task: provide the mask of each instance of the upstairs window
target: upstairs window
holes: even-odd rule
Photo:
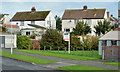
[[[112,40],[111,43],[112,46],[117,46],[117,40]]]
[[[35,24],[35,21],[31,21],[31,24]]]
[[[21,25],[24,25],[24,21],[21,21]]]
[[[107,40],[103,40],[105,41],[102,41],[102,46],[107,46]]]
[[[76,19],[74,20],[74,24],[76,24],[80,21],[77,19]]]
[[[70,32],[70,28],[64,28],[65,33],[66,32]]]

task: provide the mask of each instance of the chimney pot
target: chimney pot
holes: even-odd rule
[[[113,14],[111,14],[111,17],[113,17]]]
[[[32,7],[31,11],[33,14],[36,10],[35,7]]]
[[[83,8],[83,10],[87,10],[87,6],[86,4]]]
[[[107,12],[107,16],[109,19],[109,12]]]

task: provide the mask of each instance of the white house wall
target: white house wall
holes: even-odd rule
[[[52,29],[56,29],[56,21],[54,16],[51,11],[46,18],[45,21],[45,25],[48,29],[49,28],[49,24],[48,26],[47,21],[51,21],[51,23]]]
[[[104,21],[104,19],[81,19],[78,21],[82,21],[87,22],[87,24],[91,27],[92,31],[93,32],[89,35],[95,35],[94,30],[95,32],[94,26],[98,24],[98,21]],[[70,28],[70,32],[74,31],[73,30],[73,27],[74,29],[76,25],[74,21],[76,20],[70,20],[72,21],[68,20],[62,20],[62,31],[64,31],[64,28]]]
[[[35,24],[41,26],[45,27],[45,21],[35,21]]]

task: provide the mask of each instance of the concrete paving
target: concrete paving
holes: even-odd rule
[[[31,56],[45,59],[51,60],[60,61],[56,63],[51,63],[39,65],[41,66],[50,68],[54,68],[67,66],[74,65],[83,65],[93,67],[97,67],[107,69],[113,70],[117,70],[120,69],[116,66],[114,66],[102,64],[104,62],[100,61],[82,61],[67,59],[55,57],[44,56],[42,55],[32,54],[21,52],[14,51],[15,54],[21,54]],[[6,51],[9,52],[11,51]]]

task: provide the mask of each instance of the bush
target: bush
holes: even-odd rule
[[[58,46],[59,48],[62,44],[62,36],[57,30],[49,29],[45,32],[46,33],[42,35],[42,39],[38,42],[40,42],[40,45],[43,49],[43,46],[47,46],[45,47],[48,48],[51,46],[53,49],[57,49]]]
[[[18,36],[17,43],[17,47],[21,49],[28,49],[30,44],[31,48],[32,46],[32,41],[25,35],[21,36]]]
[[[34,33],[29,37],[35,39],[35,37],[38,35]]]
[[[85,50],[90,50],[95,49],[93,50],[98,50],[98,41],[99,37],[85,37],[87,38],[83,38],[82,48],[83,46]]]

